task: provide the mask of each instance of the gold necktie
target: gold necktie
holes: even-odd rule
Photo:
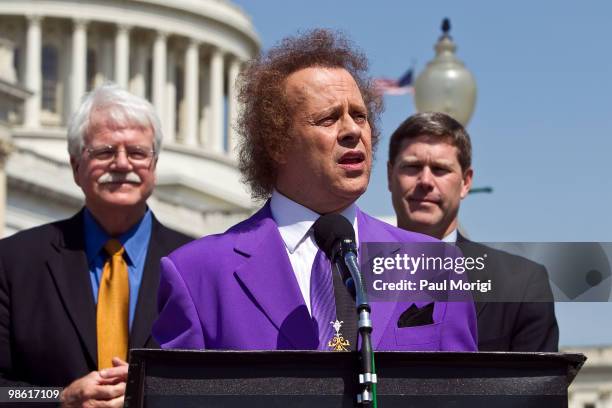
[[[109,256],[104,265],[103,272],[99,287],[97,306],[97,333],[98,369],[112,367],[112,358],[116,356],[125,360],[127,358],[128,342],[129,287],[128,272],[127,264],[123,256],[124,249],[119,241],[111,238],[104,247]]]

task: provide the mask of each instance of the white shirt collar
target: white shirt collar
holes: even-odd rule
[[[457,240],[457,230],[456,228],[452,231],[442,239],[443,242],[455,244]]]
[[[271,213],[278,226],[282,238],[289,252],[293,253],[297,247],[308,235],[314,223],[321,215],[313,211],[292,200],[275,190],[274,190],[271,197],[270,204]],[[358,242],[357,230],[356,205],[353,203],[339,214],[343,216],[349,220],[355,229],[356,241]]]

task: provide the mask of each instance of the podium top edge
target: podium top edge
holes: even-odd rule
[[[581,353],[547,352],[471,352],[441,351],[376,351],[375,356],[379,358],[396,358],[401,355],[417,360],[428,360],[432,359],[444,361],[455,360],[461,361],[466,360],[472,361],[477,360],[509,360],[522,361],[531,360],[535,361],[540,360],[560,360],[570,363],[581,365],[586,361],[587,357]],[[218,356],[222,355],[266,356],[270,357],[277,356],[285,358],[293,356],[325,356],[358,354],[358,352],[343,352],[308,350],[203,350],[181,349],[131,349],[130,353],[138,357],[145,353],[149,355],[153,354],[162,358],[172,356],[178,357],[187,356],[203,356]]]
[[[331,365],[349,367],[357,362],[358,352],[278,350],[234,350],[132,349],[130,353],[130,369],[149,364],[160,364],[196,366],[200,365],[224,367],[249,365],[253,366],[258,365],[270,366],[287,364],[318,367]],[[427,365],[439,367],[522,368],[528,367],[549,370],[564,370],[568,385],[572,382],[587,359],[585,355],[576,353],[524,352],[474,352],[430,351],[426,352],[414,351],[381,351],[375,353],[377,367]]]

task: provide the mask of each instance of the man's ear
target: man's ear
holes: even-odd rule
[[[473,170],[470,166],[463,174],[462,185],[461,195],[461,199],[465,198],[468,194],[470,190],[472,185],[473,175]]]
[[[284,148],[278,149],[270,149],[269,148],[268,153],[273,161],[278,165],[281,165],[286,164],[286,156],[285,151],[287,147]]]
[[[272,159],[275,163],[280,165],[285,164],[285,162],[284,155],[279,152],[271,152],[270,155]]]
[[[157,177],[156,166],[158,161],[158,157],[155,157],[153,160],[151,170],[150,170],[153,174],[153,183],[156,187],[157,183]]]
[[[70,163],[72,170],[73,178],[76,184],[80,187],[78,175],[78,171],[80,164],[81,164],[79,160],[72,156],[70,156]]]

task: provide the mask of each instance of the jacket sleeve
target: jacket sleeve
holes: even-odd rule
[[[161,261],[161,274],[158,295],[158,309],[159,313],[157,321],[153,324],[153,336],[163,349],[205,349],[206,347],[200,318],[191,293],[181,273],[170,258],[164,257]]]

